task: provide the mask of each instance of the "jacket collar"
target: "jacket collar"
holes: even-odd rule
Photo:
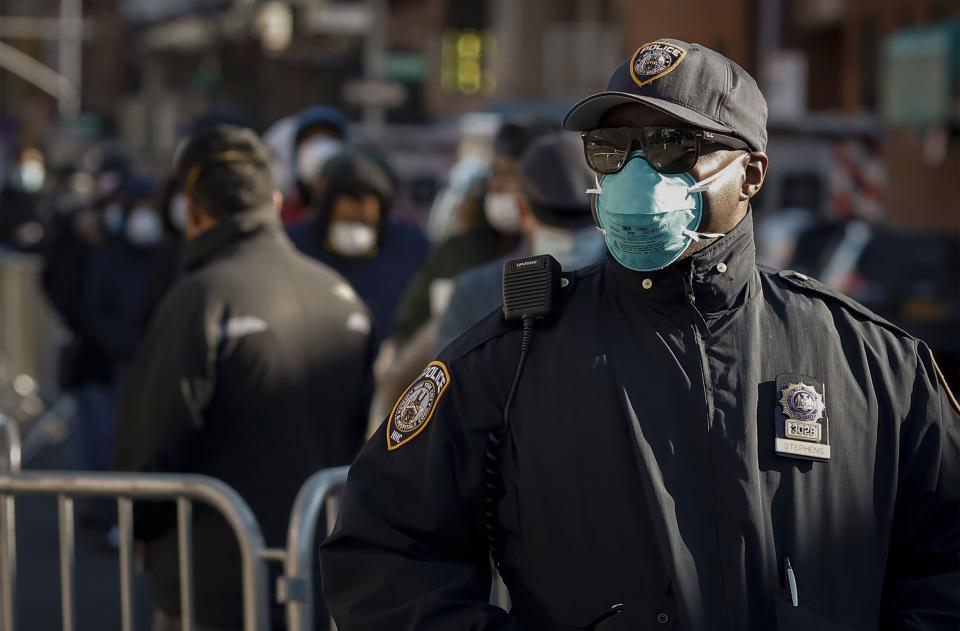
[[[202,266],[232,244],[261,234],[274,233],[279,234],[282,230],[278,215],[271,209],[255,209],[238,213],[219,220],[214,226],[186,243],[183,254],[185,267],[192,270]]]
[[[721,314],[742,305],[755,289],[756,265],[756,253],[753,229],[752,212],[748,212],[742,221],[726,235],[695,255],[661,270],[650,272],[641,272],[630,270],[608,255],[605,274],[615,286],[625,289],[643,302],[664,310],[677,306],[689,306],[692,301],[701,314]]]

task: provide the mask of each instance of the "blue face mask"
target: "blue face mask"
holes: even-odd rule
[[[722,234],[696,232],[702,219],[703,205],[702,192],[708,190],[732,167],[741,163],[737,160],[701,182],[697,182],[688,174],[662,174],[653,169],[640,151],[634,151],[621,171],[597,179],[597,187],[586,192],[596,195],[597,216],[608,248],[615,259],[627,268],[637,271],[650,271],[662,269],[676,261],[692,242],[705,238],[722,238]]]

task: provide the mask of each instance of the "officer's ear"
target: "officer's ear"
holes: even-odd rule
[[[740,202],[749,200],[757,194],[763,185],[768,165],[768,156],[763,152],[748,152],[749,160],[745,169],[745,177],[741,189],[739,197]]]

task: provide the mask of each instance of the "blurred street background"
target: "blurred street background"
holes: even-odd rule
[[[664,36],[702,43],[732,58],[757,78],[770,106],[769,175],[753,208],[761,261],[813,275],[929,343],[954,389],[960,384],[960,9],[956,0],[681,0],[668,3],[617,0],[0,0],[0,413],[15,418],[25,437],[26,468],[72,469],[92,466],[76,430],[77,416],[96,408],[109,420],[112,393],[153,306],[171,282],[179,237],[177,203],[168,183],[175,148],[188,133],[220,121],[247,126],[263,134],[276,157],[276,183],[287,198],[283,218],[290,225],[310,220],[312,210],[301,186],[296,149],[305,111],[319,104],[343,113],[350,143],[378,156],[395,184],[392,216],[418,227],[433,247],[468,229],[463,210],[482,192],[493,161],[494,139],[505,121],[538,120],[555,125],[576,100],[605,88],[611,70],[642,44]],[[18,505],[20,579],[20,629],[56,629],[58,608],[54,504]],[[80,535],[80,629],[118,628],[115,555],[107,538]],[[381,338],[405,341],[412,333],[390,336],[392,327],[378,321]],[[431,313],[435,314],[443,285],[430,285]],[[150,607],[145,584],[140,610]]]

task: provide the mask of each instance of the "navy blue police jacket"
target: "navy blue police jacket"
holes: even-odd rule
[[[498,430],[521,350],[521,327],[495,313],[453,342],[408,390],[352,466],[336,528],[320,549],[325,599],[342,631],[653,629],[728,630],[956,630],[960,616],[960,503],[960,423],[954,401],[927,346],[847,298],[800,274],[757,266],[750,215],[732,232],[695,256],[655,273],[632,272],[611,259],[569,275],[555,318],[538,323],[512,407],[499,478],[498,512],[501,571],[513,604],[509,612],[488,604],[491,574],[484,515],[485,456],[491,431]]]

